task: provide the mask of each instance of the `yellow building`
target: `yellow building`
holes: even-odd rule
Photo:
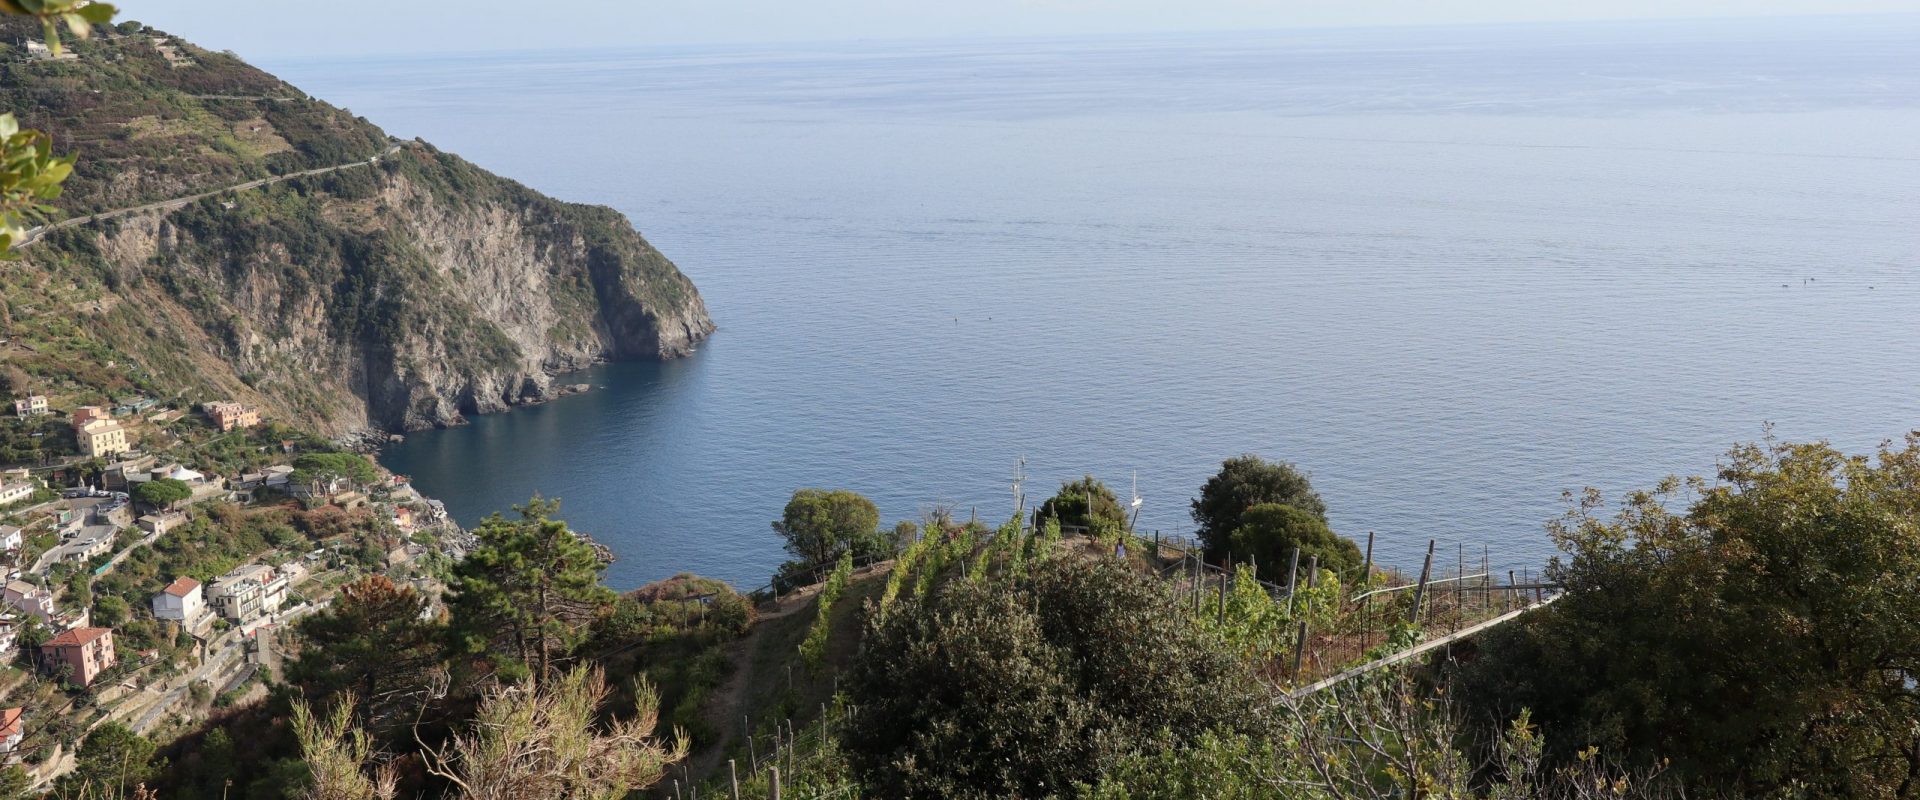
[[[125,430],[117,421],[110,419],[97,419],[82,425],[76,433],[83,453],[90,457],[110,457],[131,449]]]

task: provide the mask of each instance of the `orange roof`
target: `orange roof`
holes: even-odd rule
[[[163,590],[166,594],[176,597],[185,597],[201,585],[198,581],[187,577],[179,577]]]
[[[0,738],[8,738],[22,733],[23,723],[23,708],[19,707],[0,710]]]
[[[72,629],[64,632],[45,643],[42,647],[82,646],[112,632],[112,628],[96,627],[85,627]]]

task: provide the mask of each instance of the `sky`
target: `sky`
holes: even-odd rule
[[[269,60],[326,56],[770,42],[820,42],[883,39],[1254,30],[1317,27],[1460,24],[1626,19],[1920,12],[1920,0],[1394,0],[828,0],[331,0],[120,0],[121,19],[137,19],[215,50],[230,49],[249,59]]]

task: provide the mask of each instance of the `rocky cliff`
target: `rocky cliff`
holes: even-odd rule
[[[259,404],[267,414],[330,433],[424,428],[551,397],[559,374],[603,360],[681,357],[714,328],[695,286],[612,209],[559,202],[420,142],[394,142],[374,127],[240,62],[150,30],[83,42],[74,61],[33,61],[8,50],[0,63],[0,104],[78,151],[82,164],[60,205],[79,215],[159,205],[52,231],[3,267],[5,358],[47,385],[106,400],[141,393],[191,401],[228,397]]]

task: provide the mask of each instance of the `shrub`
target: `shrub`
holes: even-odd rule
[[[1300,566],[1304,570],[1313,558],[1317,558],[1319,566],[1345,578],[1351,576],[1363,566],[1363,555],[1355,543],[1334,533],[1321,518],[1288,505],[1268,503],[1254,506],[1241,515],[1242,524],[1231,533],[1229,552],[1236,561],[1255,561],[1262,579],[1277,582],[1287,582],[1286,573],[1292,562],[1293,552],[1298,549]]]
[[[850,761],[872,794],[893,797],[989,797],[1053,795],[1093,780],[1130,753],[1191,743],[1207,731],[1248,732],[1257,726],[1260,689],[1245,663],[1180,617],[1163,584],[1115,563],[1056,558],[1037,565],[1026,578],[1015,581],[952,581],[920,600],[902,598],[891,613],[871,619],[865,643],[844,685],[858,699],[843,734]]]

